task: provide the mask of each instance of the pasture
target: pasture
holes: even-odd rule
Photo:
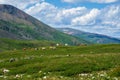
[[[120,80],[120,45],[118,44],[111,44],[109,45],[99,45],[79,46],[59,46],[54,49],[47,47],[43,50],[42,47],[38,47],[38,49],[30,49],[28,48],[25,50],[20,49],[16,50],[5,51],[0,53],[0,80]]]

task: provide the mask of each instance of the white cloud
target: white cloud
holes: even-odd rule
[[[61,0],[64,2],[71,3],[84,2],[88,2],[101,3],[111,3],[119,1],[117,0]]]
[[[30,8],[26,9],[25,11],[30,14],[32,15],[36,15],[38,13],[42,14],[42,13],[46,13],[46,14],[49,13],[51,11],[52,12],[53,10],[56,10],[56,7],[46,2],[38,3],[33,6],[30,7]],[[51,10],[52,10],[52,11]]]
[[[58,19],[64,24],[68,24],[68,26],[71,22],[71,21],[74,17],[81,16],[85,13],[87,12],[87,8],[83,7],[75,7],[77,8],[66,9],[62,9],[57,13],[56,17],[57,21]]]
[[[120,18],[120,14],[119,16],[120,10],[120,6],[118,5],[109,6],[99,10],[100,9],[95,8],[91,9],[87,9],[86,7],[82,7],[68,8],[59,8],[49,3],[45,2],[40,2],[42,3],[37,3],[34,5],[24,10],[27,12],[27,13],[32,15],[38,19],[54,27],[76,27],[80,29],[85,31],[92,32],[100,33],[114,36],[118,37],[118,35],[116,35],[119,31],[117,30],[120,30],[120,22],[119,24]],[[78,26],[80,27],[77,27]]]
[[[76,25],[93,25],[95,22],[97,16],[99,15],[100,11],[97,9],[92,9],[90,12],[84,15],[79,17],[79,16],[73,19],[71,24]]]
[[[115,27],[119,27],[120,29],[120,22],[119,24],[120,18],[120,6],[118,5],[115,5],[107,7],[101,11],[105,14],[101,14],[101,18],[100,18],[102,22],[101,23],[101,24],[106,25],[114,26]]]
[[[57,11],[58,13],[57,7],[56,7],[53,5],[46,2],[41,2],[43,3],[38,3],[35,5],[25,10],[26,13],[27,11],[27,13],[32,15],[38,19],[48,24],[54,24],[58,21],[60,20],[58,19],[56,19]]]
[[[67,9],[64,8],[60,9],[58,7],[54,7],[56,6],[50,4],[46,2],[42,2],[42,3],[37,4],[34,6],[30,7],[30,8],[25,10],[26,12],[32,15],[37,18],[39,18],[39,20],[41,20],[46,23],[49,24],[62,24],[67,25],[65,24],[70,24],[72,19],[75,17],[80,16],[86,13],[87,12],[87,8],[83,7],[79,7]]]
[[[91,2],[102,3],[108,3],[117,2],[119,0],[90,0]]]
[[[75,3],[80,1],[78,0],[61,0],[64,2],[71,3]]]
[[[20,9],[24,10],[26,8],[30,5],[33,5],[37,3],[44,2],[44,0],[0,0],[0,4],[7,4],[12,5],[19,8]]]

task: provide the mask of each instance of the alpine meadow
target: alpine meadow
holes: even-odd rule
[[[53,0],[0,0],[0,80],[120,80],[120,22],[120,0],[104,0],[99,1],[93,0]]]

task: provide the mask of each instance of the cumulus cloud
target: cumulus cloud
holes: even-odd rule
[[[120,5],[111,5],[113,6],[109,6],[105,8],[102,10],[100,11],[102,11],[100,19],[101,19],[101,23],[100,24],[104,26],[108,26],[109,27],[104,27],[104,28],[107,32],[108,30],[111,31],[107,34],[110,35],[111,33],[112,36],[120,37],[120,36],[118,36],[118,32],[120,31],[120,22],[119,24],[120,18],[120,13],[119,15],[120,11]],[[103,13],[105,14],[102,14]],[[98,26],[98,28],[99,28],[99,27]]]
[[[71,21],[74,17],[81,16],[85,13],[87,12],[87,8],[83,7],[77,7],[75,8],[66,9],[62,9],[56,14],[56,18],[58,21],[59,19],[61,23],[62,22],[64,24],[68,25],[72,22]]]
[[[64,2],[71,3],[84,2],[88,2],[101,3],[111,3],[119,1],[117,0],[61,0]]]
[[[49,24],[61,24],[68,25],[72,22],[71,21],[74,17],[81,16],[87,12],[88,11],[86,7],[79,7],[66,9],[64,8],[60,9],[57,7],[56,7],[53,5],[46,2],[42,2],[42,3],[37,4],[34,6],[30,7],[30,8],[25,10],[27,13],[32,15],[40,20],[41,20],[46,23]]]
[[[30,14],[32,15],[36,15],[38,13],[43,14],[44,13],[48,14],[47,13],[51,12],[51,14],[54,9],[56,12],[56,7],[46,2],[41,2],[43,3],[38,3],[33,6],[31,6],[31,7],[26,9],[25,11]]]
[[[84,15],[79,17],[79,16],[73,19],[71,24],[76,25],[91,25],[95,24],[95,20],[98,15],[99,15],[100,11],[97,9],[92,9],[90,12]]]
[[[115,5],[107,7],[101,11],[105,14],[101,14],[102,24],[110,24],[114,26],[118,24],[119,24],[120,18],[120,14],[119,16],[120,10],[120,6],[118,5]]]
[[[38,19],[48,24],[54,24],[58,21],[60,20],[55,18],[57,17],[56,16],[58,11],[57,7],[55,7],[55,6],[51,4],[46,2],[41,2],[43,3],[37,3],[36,5],[32,6],[24,11],[26,12],[31,15],[32,15]]]

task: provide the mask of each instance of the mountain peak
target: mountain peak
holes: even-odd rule
[[[15,13],[18,9],[15,7],[11,5],[5,4],[0,4],[0,11],[2,12],[6,12],[12,14],[14,12]]]
[[[27,16],[28,18],[28,14],[27,14],[21,10],[11,5],[5,4],[0,4],[0,13],[3,13],[10,14],[6,16],[9,18],[9,16],[12,15],[16,17],[23,18],[21,19],[26,19]],[[2,16],[1,14],[0,17]]]
[[[0,4],[0,8],[5,7],[14,7],[14,6],[7,4]]]

